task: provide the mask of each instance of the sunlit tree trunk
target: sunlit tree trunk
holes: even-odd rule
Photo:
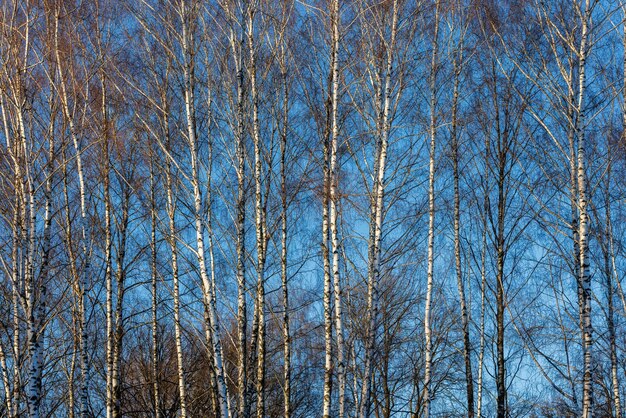
[[[196,253],[201,279],[205,306],[208,313],[210,334],[211,341],[206,342],[211,346],[213,353],[213,360],[217,381],[220,410],[220,417],[227,418],[231,415],[228,406],[228,399],[223,366],[219,319],[217,313],[215,297],[213,293],[213,286],[208,275],[205,257],[204,233],[205,225],[202,219],[202,199],[200,187],[198,156],[198,146],[196,136],[196,119],[194,89],[195,82],[194,69],[194,46],[190,23],[195,14],[190,10],[185,0],[181,0],[180,7],[180,14],[182,25],[182,46],[184,57],[183,67],[184,75],[184,97],[186,116],[187,139],[191,158],[191,185],[193,190],[194,208],[194,222],[196,233]]]
[[[159,365],[159,359],[158,308],[158,292],[157,239],[156,235],[157,225],[156,190],[156,183],[153,151],[151,148],[150,153],[150,237],[151,257],[150,261],[151,281],[152,313],[152,373],[153,385],[154,407],[154,418],[160,418]]]
[[[430,134],[429,161],[429,178],[428,201],[429,213],[428,234],[427,275],[427,286],[424,319],[425,351],[424,390],[423,400],[424,406],[424,418],[430,418],[432,366],[432,341],[431,312],[433,285],[434,255],[435,199],[435,158],[437,127],[436,103],[437,99],[437,75],[439,63],[438,50],[439,22],[440,2],[436,0],[434,23],[435,27],[433,37],[430,75],[429,76],[430,100]]]
[[[339,5],[339,0],[332,0],[330,7],[331,33],[331,47],[329,87],[326,109],[327,118],[324,135],[323,186],[322,209],[322,252],[324,271],[324,292],[323,297],[324,317],[325,353],[323,405],[323,418],[331,417],[332,386],[333,368],[332,344],[333,314],[332,310],[333,284],[333,274],[329,248],[334,228],[336,240],[336,202],[333,202],[333,191],[337,191],[334,185],[334,171],[336,164],[336,144],[338,133],[337,117],[339,72],[338,59],[340,10]],[[343,347],[338,345],[337,363],[338,375],[343,376]],[[336,315],[336,321],[341,321],[340,307],[339,311],[340,315]],[[338,334],[343,333],[343,329],[336,329]]]
[[[82,377],[80,383],[80,418],[87,418],[89,411],[89,399],[88,395],[89,381],[89,365],[87,349],[88,338],[86,306],[87,302],[87,288],[90,271],[90,257],[87,240],[88,236],[88,223],[86,201],[86,195],[82,155],[83,150],[80,143],[69,103],[65,77],[64,64],[68,60],[61,60],[59,42],[59,29],[62,11],[59,7],[55,12],[55,29],[54,40],[56,61],[58,65],[59,85],[61,103],[75,152],[75,157],[79,182],[80,210],[80,221],[82,249],[84,260],[84,264],[76,288],[78,295],[79,324],[80,334],[79,344],[80,358],[80,365]]]
[[[289,89],[288,80],[285,34],[280,33],[279,62],[281,75],[283,102],[280,138],[280,186],[281,208],[281,280],[283,304],[283,315],[282,319],[283,331],[283,380],[284,418],[290,418],[292,410],[291,403],[291,348],[290,315],[288,276],[288,207],[286,162],[288,145],[289,127]]]
[[[339,29],[341,20],[339,0],[332,1],[331,20],[332,18],[331,75],[332,84],[331,91],[331,127],[330,150],[329,181],[329,220],[332,260],[331,264],[334,295],[336,346],[336,363],[338,386],[338,417],[343,418],[345,410],[345,399],[346,377],[343,319],[342,301],[343,293],[339,271],[338,205],[339,204],[338,189],[339,176],[337,158],[339,135],[338,115],[339,97],[339,40],[340,36]]]
[[[257,60],[256,42],[254,30],[255,16],[257,5],[253,0],[248,6],[248,16],[247,35],[249,54],[250,96],[252,104],[252,132],[254,151],[255,214],[257,262],[256,268],[257,278],[257,288],[252,333],[253,355],[256,355],[256,400],[257,418],[263,418],[265,411],[265,352],[266,348],[265,311],[265,278],[266,246],[268,236],[266,225],[262,186],[262,150],[261,135],[259,123],[259,97],[257,77]]]
[[[248,393],[247,311],[245,265],[246,250],[245,237],[246,197],[246,146],[245,141],[246,129],[245,116],[244,65],[243,54],[247,29],[247,17],[242,16],[241,21],[232,22],[236,26],[241,25],[241,32],[239,38],[231,29],[230,40],[236,71],[236,89],[237,97],[236,104],[235,145],[237,185],[236,216],[235,224],[236,234],[236,270],[237,292],[237,315],[238,349],[237,379],[238,395],[238,412],[240,417],[245,418],[250,417],[250,405]],[[234,9],[231,13],[233,19],[236,19]]]
[[[491,143],[489,135],[485,135],[484,142],[484,157],[483,161],[486,174],[482,182],[483,190],[483,194],[481,220],[481,241],[480,272],[481,308],[479,345],[478,362],[477,391],[477,400],[476,411],[477,417],[482,418],[483,394],[484,355],[485,353],[485,318],[487,306],[486,294],[487,286],[487,248],[489,197],[490,188],[489,184],[489,171],[487,168],[490,163],[490,153]]]
[[[67,154],[67,150],[63,150],[63,160],[61,165],[62,171],[65,221],[64,228],[64,236],[69,264],[69,276],[68,280],[73,292],[71,302],[72,334],[72,352],[68,377],[68,396],[67,400],[68,416],[74,418],[75,414],[76,401],[75,396],[75,376],[78,365],[80,352],[80,337],[79,333],[81,320],[80,309],[79,274],[77,264],[77,257],[74,246],[74,241],[73,237],[74,231],[71,210],[71,203],[69,191],[69,177],[68,168],[69,160]]]
[[[104,74],[102,76],[102,113],[104,121],[104,136],[102,146],[104,167],[102,175],[104,195],[105,241],[105,272],[106,294],[106,362],[107,366],[106,381],[106,414],[107,418],[113,417],[113,387],[112,383],[114,363],[113,350],[114,339],[113,326],[113,290],[112,267],[112,227],[111,220],[112,212],[110,190],[110,167],[109,144],[107,132],[106,89]]]
[[[461,315],[461,321],[463,336],[463,353],[465,368],[467,407],[468,418],[474,418],[474,399],[473,376],[471,360],[471,348],[469,326],[469,318],[465,295],[465,286],[462,273],[461,262],[460,229],[459,158],[458,108],[459,96],[460,73],[463,60],[463,39],[462,36],[453,59],[454,84],[453,88],[452,115],[451,127],[452,147],[453,178],[454,200],[453,220],[454,226],[454,250],[455,266]]]
[[[9,281],[11,285],[11,303],[13,307],[13,317],[18,318],[15,314],[15,309],[17,309],[16,300],[17,270],[17,249],[18,241],[17,239],[19,198],[18,195],[18,172],[17,162],[10,136],[9,120],[7,118],[4,95],[0,92],[0,110],[2,118],[3,127],[3,131],[6,141],[6,151],[13,163],[13,169],[14,173],[13,180],[13,184],[15,189],[14,196],[14,205],[12,217],[11,264]],[[0,340],[0,365],[2,368],[2,373],[5,396],[5,405],[8,418],[12,418],[16,416],[17,409],[13,409],[16,399],[10,385],[9,370],[6,363],[6,356],[2,342]],[[16,351],[13,345],[11,354],[14,355]],[[14,380],[13,385],[15,386],[18,382]],[[18,359],[14,356],[14,363]]]
[[[372,364],[376,350],[378,319],[378,289],[380,277],[380,265],[384,207],[385,183],[387,152],[389,137],[391,126],[392,83],[393,68],[398,17],[398,0],[393,0],[390,35],[390,39],[381,39],[381,43],[385,44],[386,59],[377,64],[376,76],[378,85],[374,107],[379,110],[376,123],[377,131],[377,141],[375,149],[374,179],[370,201],[370,223],[368,281],[367,311],[368,321],[366,336],[365,365],[360,416],[364,418],[368,418],[370,413],[370,396],[372,377]]]
[[[172,164],[168,157],[166,160],[166,187],[167,209],[169,232],[168,240],[171,253],[171,262],[173,294],[174,334],[176,351],[177,381],[180,406],[180,418],[187,418],[187,404],[186,387],[183,358],[181,316],[180,313],[180,287],[178,257],[178,243],[177,245],[178,233],[176,223],[176,202],[173,190],[173,181]],[[163,128],[166,139],[166,143],[169,152],[171,148],[169,118],[167,100],[164,92],[162,97],[163,115]]]
[[[495,60],[492,64],[492,90],[494,111],[495,139],[494,149],[496,166],[494,170],[496,174],[497,200],[497,208],[495,224],[493,218],[491,222],[494,233],[494,243],[496,255],[496,307],[496,376],[497,406],[497,418],[508,418],[505,345],[504,337],[505,325],[504,319],[505,311],[505,289],[504,282],[505,276],[504,265],[506,253],[505,244],[505,227],[507,200],[506,192],[507,168],[509,153],[509,145],[507,135],[500,123],[501,118],[498,85],[498,77],[496,71],[496,65]],[[492,150],[488,150],[489,155]]]
[[[20,307],[24,308],[24,302],[22,294],[24,287],[24,275],[21,273],[26,229],[25,228],[25,213],[27,205],[26,180],[23,151],[22,130],[21,123],[23,123],[23,100],[21,93],[23,81],[22,76],[15,79],[16,86],[11,86],[11,92],[0,92],[0,104],[6,142],[6,152],[12,170],[10,182],[13,189],[11,223],[11,265],[9,273],[10,293],[10,317],[7,321],[13,329],[10,337],[12,345],[12,368],[13,388],[7,400],[7,406],[11,405],[13,409],[6,411],[9,416],[16,417],[20,414],[22,387],[21,368],[24,360],[21,353],[21,327],[20,323],[22,319]],[[25,66],[15,59],[15,64],[25,73]],[[11,104],[14,104],[16,117],[11,118]],[[6,100],[9,109],[4,108]]]
[[[115,285],[116,285],[114,326],[113,347],[112,391],[113,417],[116,418],[121,416],[121,394],[122,378],[121,374],[124,327],[123,307],[126,290],[126,260],[129,218],[130,192],[127,186],[122,186],[119,209],[121,218],[118,223],[119,245],[117,249],[116,260]],[[121,181],[128,181],[131,179],[124,179]]]
[[[589,264],[589,250],[588,246],[589,234],[589,219],[587,211],[588,198],[586,172],[586,144],[585,140],[586,120],[585,100],[586,78],[586,63],[589,50],[588,40],[591,17],[591,11],[590,0],[585,0],[584,11],[581,11],[582,24],[579,57],[578,79],[577,116],[575,123],[576,135],[578,148],[577,153],[577,176],[579,223],[579,238],[580,244],[578,260],[580,286],[582,290],[582,333],[584,368],[583,389],[582,418],[590,418],[593,414],[593,380],[592,347],[591,294],[591,278]]]
[[[604,262],[603,269],[603,273],[605,280],[607,304],[606,309],[606,317],[608,336],[610,365],[611,373],[611,401],[614,417],[621,418],[621,406],[618,367],[618,361],[616,341],[616,334],[614,309],[614,288],[615,288],[613,272],[611,265],[610,237],[613,234],[611,216],[611,191],[612,159],[611,155],[612,146],[608,144],[609,154],[604,183],[604,200],[605,212],[604,229],[599,237],[600,245]]]

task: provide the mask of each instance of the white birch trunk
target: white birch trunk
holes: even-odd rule
[[[261,142],[259,122],[259,104],[256,68],[256,51],[254,29],[254,17],[256,4],[248,4],[248,21],[247,32],[250,64],[250,81],[252,108],[252,129],[254,152],[255,213],[257,260],[257,289],[252,337],[252,341],[256,348],[257,369],[256,376],[257,418],[263,418],[265,407],[264,401],[265,371],[265,291],[264,275],[266,255],[265,243],[266,239],[266,225],[263,207],[262,184],[262,169]]]
[[[125,285],[126,273],[125,269],[129,218],[129,209],[130,191],[123,186],[120,198],[121,200],[121,218],[119,224],[119,245],[117,249],[116,264],[116,297],[113,340],[113,363],[111,383],[112,383],[112,416],[116,418],[121,416],[121,374],[124,327],[123,306],[126,289]]]
[[[378,317],[378,288],[380,276],[381,243],[384,209],[385,179],[388,141],[391,127],[390,120],[390,109],[392,97],[392,79],[398,16],[398,1],[394,0],[393,5],[390,40],[387,42],[385,67],[383,71],[383,63],[378,64],[377,80],[380,85],[376,98],[375,108],[380,109],[376,125],[378,129],[375,157],[375,166],[374,181],[371,195],[369,252],[367,309],[368,321],[366,336],[365,364],[362,390],[361,409],[359,415],[364,418],[368,418],[370,413],[370,397],[372,376],[372,363],[374,359],[377,337],[376,333]],[[382,74],[384,70],[384,83]]]
[[[4,348],[4,344],[0,341],[0,371],[2,375],[3,388],[5,399],[5,404],[7,416],[9,418],[13,418],[13,412],[12,401],[11,388],[10,384],[5,352]]]
[[[484,179],[484,195],[482,205],[482,212],[481,216],[482,220],[481,259],[480,273],[481,277],[481,308],[480,333],[480,345],[478,359],[477,394],[477,405],[476,409],[477,417],[482,418],[483,392],[483,379],[484,365],[485,343],[485,326],[486,302],[486,292],[487,288],[486,283],[487,269],[487,222],[489,198],[489,180],[488,173],[490,146],[490,139],[488,135],[485,135],[484,165],[487,174]]]
[[[329,252],[329,185],[330,181],[329,164],[329,138],[330,132],[324,134],[323,161],[323,180],[322,203],[322,236],[321,249],[323,261],[324,277],[323,303],[324,311],[324,327],[325,349],[324,372],[323,401],[323,407],[322,414],[323,418],[331,418],[332,378],[332,317],[331,302],[332,294]]]
[[[173,189],[171,167],[171,163],[167,159],[166,168],[166,183],[167,205],[169,228],[169,235],[168,239],[171,253],[171,261],[173,288],[174,335],[175,341],[177,365],[177,376],[178,390],[180,405],[180,418],[187,418],[186,395],[186,386],[183,361],[182,335],[180,312],[180,294],[177,239],[177,234],[175,217],[176,211],[176,205],[173,193]],[[164,121],[163,123],[168,146],[170,145],[169,134],[169,118],[166,110],[163,115]]]
[[[280,149],[280,173],[281,213],[281,280],[283,304],[283,356],[284,360],[283,371],[283,380],[284,418],[291,418],[291,349],[290,316],[288,277],[288,218],[288,201],[286,179],[286,158],[288,142],[289,116],[289,88],[287,80],[286,55],[286,48],[285,44],[281,44],[280,64],[281,70],[281,76],[283,91],[283,107]]]
[[[69,280],[73,293],[74,300],[72,302],[72,319],[73,333],[72,338],[73,342],[69,373],[68,374],[68,417],[74,418],[75,414],[75,377],[77,365],[77,356],[80,355],[80,335],[77,335],[80,328],[80,293],[79,289],[80,283],[75,251],[74,252],[73,228],[69,190],[69,184],[67,151],[63,150],[62,174],[65,211],[65,222],[64,229],[65,237],[65,242],[68,254],[70,275]]]
[[[618,361],[616,341],[614,295],[613,270],[611,266],[611,259],[610,236],[613,234],[611,222],[611,201],[610,197],[612,166],[611,156],[607,164],[604,193],[605,197],[604,203],[605,209],[605,230],[600,242],[604,260],[604,269],[607,303],[606,317],[609,343],[609,353],[611,368],[611,400],[614,417],[621,418],[621,407],[620,392],[618,372]],[[611,149],[609,144],[609,154]],[[619,277],[615,277],[617,282]]]
[[[84,259],[83,270],[77,288],[79,300],[80,336],[79,344],[80,358],[80,365],[82,377],[80,387],[80,418],[88,418],[88,394],[89,378],[87,346],[88,338],[86,312],[86,290],[90,264],[87,241],[87,227],[88,223],[87,216],[85,184],[82,161],[82,151],[74,122],[73,116],[70,111],[67,92],[62,63],[67,62],[61,60],[59,46],[59,29],[61,10],[57,9],[55,19],[55,33],[54,37],[55,55],[58,65],[58,69],[61,103],[64,115],[69,126],[70,136],[74,147],[79,183],[81,236]]]
[[[211,132],[210,128],[212,119],[212,100],[211,91],[209,85],[207,102],[208,114],[208,133],[209,141],[208,148],[207,181],[207,224],[209,259],[212,289],[211,289],[214,301],[217,293],[215,275],[215,264],[212,220],[213,218],[212,207],[212,178],[213,156],[213,143],[211,139]],[[212,369],[211,374],[212,397],[211,397],[215,410],[215,414],[218,414],[218,406],[217,377]],[[228,411],[231,411],[230,396],[227,400]]]
[[[483,214],[483,228],[482,237],[481,260],[481,309],[480,332],[480,336],[478,360],[477,393],[477,399],[476,412],[478,418],[482,417],[483,382],[484,357],[485,349],[485,318],[486,302],[485,298],[486,288],[486,250],[487,246],[486,237],[486,210]],[[486,206],[486,199],[485,197],[485,208]]]
[[[474,418],[474,395],[473,380],[471,360],[471,350],[469,326],[469,316],[467,310],[465,294],[465,285],[463,279],[461,267],[460,228],[460,207],[459,184],[459,152],[458,121],[457,117],[458,113],[459,89],[461,65],[463,58],[462,54],[463,44],[463,38],[461,38],[458,46],[459,50],[458,55],[454,57],[454,79],[452,113],[452,142],[453,176],[454,200],[454,248],[455,266],[459,299],[463,337],[463,354],[465,367],[467,408],[468,418]]]
[[[19,292],[18,287],[20,280],[18,266],[18,251],[20,232],[19,233],[20,223],[19,216],[21,204],[20,202],[21,168],[19,164],[17,152],[15,145],[17,141],[11,142],[11,137],[9,134],[9,119],[8,121],[4,101],[4,95],[0,93],[0,108],[4,129],[4,134],[7,142],[6,146],[7,152],[13,164],[13,171],[14,173],[13,184],[15,190],[12,223],[11,268],[10,276],[11,290],[12,320],[13,330],[11,352],[13,360],[13,390],[10,389],[8,383],[8,368],[5,386],[5,390],[10,392],[6,399],[7,413],[10,418],[16,417],[19,409],[19,366],[20,360],[19,351],[19,308],[18,304]]]
[[[237,259],[236,276],[238,294],[237,301],[238,355],[238,374],[237,378],[238,394],[238,412],[240,417],[248,418],[250,414],[250,406],[248,396],[247,351],[247,311],[245,267],[245,232],[246,198],[245,171],[246,171],[245,147],[244,94],[243,52],[245,41],[247,19],[243,18],[242,23],[241,35],[238,40],[238,47],[234,31],[231,32],[231,43],[236,69],[237,87],[236,85],[237,95],[236,130],[235,134],[237,166],[236,168],[237,178],[236,239],[236,254]]]
[[[333,365],[332,350],[332,338],[333,320],[332,303],[334,270],[331,277],[331,264],[329,247],[334,224],[336,240],[336,210],[333,193],[336,189],[334,185],[334,165],[336,165],[336,144],[338,129],[336,118],[338,93],[338,63],[339,31],[339,0],[333,0],[331,4],[331,55],[330,59],[329,96],[326,109],[328,117],[324,133],[323,192],[322,202],[323,206],[322,221],[322,251],[324,274],[324,291],[323,295],[324,317],[325,353],[323,404],[322,414],[324,418],[329,418],[331,414]],[[343,369],[343,347],[338,347],[342,352],[337,354],[339,364]],[[337,314],[336,319],[341,322],[341,316]],[[335,304],[337,304],[337,295],[335,295]],[[343,330],[337,329],[337,333]]]
[[[428,193],[429,209],[427,268],[427,285],[424,320],[425,352],[424,393],[423,397],[424,411],[423,417],[430,418],[431,386],[432,364],[432,341],[431,318],[431,311],[433,284],[434,254],[435,193],[435,154],[437,129],[436,106],[436,88],[438,60],[438,46],[439,12],[440,2],[437,0],[435,14],[435,28],[433,36],[433,47],[431,61],[431,71],[429,83],[431,96],[430,99],[430,138],[429,161],[429,189]]]
[[[587,198],[585,141],[586,117],[585,109],[586,63],[589,50],[588,42],[589,28],[591,17],[591,8],[589,0],[585,0],[584,12],[582,16],[581,40],[579,54],[577,116],[575,125],[578,144],[577,161],[577,177],[578,197],[580,253],[578,257],[579,275],[579,281],[582,292],[582,300],[580,301],[582,309],[582,334],[584,369],[583,386],[582,418],[590,418],[593,414],[593,385],[592,344],[591,297],[591,279],[589,265],[589,250],[588,246],[589,232],[589,219],[587,211]]]
[[[41,331],[39,327],[40,321],[37,315],[41,313],[39,306],[42,302],[35,294],[36,287],[34,270],[35,258],[36,225],[37,221],[35,203],[35,188],[28,163],[30,158],[26,142],[26,133],[22,113],[19,112],[21,136],[28,192],[28,230],[27,255],[25,269],[25,283],[27,326],[28,352],[29,362],[27,388],[27,402],[30,418],[39,418],[40,414],[41,392],[41,375],[42,361],[40,347],[40,341]]]
[[[113,291],[112,268],[112,237],[110,183],[110,162],[107,129],[106,94],[105,83],[103,74],[102,89],[102,112],[105,123],[103,130],[104,136],[104,140],[102,146],[104,162],[105,166],[104,170],[103,181],[105,214],[105,272],[106,294],[106,362],[107,366],[106,379],[106,414],[107,418],[112,418],[113,414],[113,392],[112,388],[113,366]]]
[[[44,327],[46,310],[51,244],[51,232],[52,214],[51,210],[52,186],[55,175],[55,157],[54,124],[51,122],[48,134],[48,140],[49,144],[48,159],[46,166],[46,180],[44,190],[44,206],[42,256],[40,276],[36,284],[39,289],[39,298],[34,309],[33,319],[34,329],[31,334],[32,350],[30,354],[32,358],[29,373],[29,382],[30,386],[29,393],[30,410],[31,417],[39,417],[42,398],[43,349],[44,345]],[[31,225],[34,233],[34,218]],[[31,190],[32,197],[35,190]]]
[[[159,364],[158,349],[159,348],[158,333],[158,298],[157,253],[157,240],[156,236],[157,222],[156,195],[156,185],[154,165],[154,156],[151,149],[150,156],[150,224],[151,228],[150,233],[151,259],[151,281],[152,311],[152,372],[154,404],[154,418],[160,418]]]
[[[344,337],[342,303],[342,289],[339,271],[338,213],[337,208],[339,199],[337,193],[339,178],[337,166],[337,155],[339,136],[338,114],[339,98],[339,27],[341,22],[339,0],[334,0],[332,4],[332,36],[331,77],[332,81],[331,104],[332,108],[331,113],[330,163],[329,170],[329,221],[332,257],[331,267],[334,290],[336,346],[336,363],[338,386],[338,417],[343,418],[345,409],[345,388],[346,388]]]
[[[194,201],[194,212],[196,236],[196,247],[197,257],[203,289],[204,303],[208,312],[211,341],[207,341],[213,350],[213,359],[218,389],[218,402],[220,406],[220,417],[226,418],[230,416],[225,378],[223,367],[219,320],[217,313],[216,304],[206,266],[204,243],[204,224],[202,220],[202,202],[198,169],[194,95],[193,50],[192,36],[189,31],[188,20],[189,15],[185,0],[181,0],[182,40],[184,59],[183,67],[185,82],[184,95],[186,115],[187,139],[189,143],[191,158],[191,179]]]

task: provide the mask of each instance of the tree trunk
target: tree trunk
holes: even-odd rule
[[[245,137],[246,127],[244,117],[245,104],[244,99],[244,82],[243,53],[245,41],[247,19],[243,17],[241,23],[241,34],[238,40],[238,48],[235,42],[235,33],[231,31],[231,43],[237,74],[237,104],[235,141],[237,164],[236,170],[237,178],[236,239],[236,254],[237,259],[236,276],[238,293],[237,302],[238,354],[238,371],[237,384],[239,392],[238,401],[239,407],[238,411],[241,418],[248,418],[250,414],[250,408],[248,396],[247,353],[247,311],[245,267],[245,228],[246,206],[246,187],[245,178],[246,172]],[[240,22],[234,22],[235,26]]]
[[[167,207],[169,227],[169,235],[168,239],[171,252],[171,263],[173,287],[174,336],[175,340],[177,365],[177,376],[178,390],[180,405],[180,414],[181,418],[187,418],[186,385],[184,371],[182,341],[181,317],[180,316],[180,292],[178,258],[177,233],[175,215],[176,217],[176,204],[173,192],[173,179],[171,163],[168,158],[166,165],[166,181]],[[167,146],[170,147],[168,110],[164,98],[163,102],[165,111],[163,114],[163,122]]]
[[[338,386],[338,418],[343,418],[345,410],[345,391],[346,385],[344,337],[342,303],[342,289],[339,270],[338,208],[339,198],[337,193],[339,178],[337,163],[337,156],[339,136],[338,114],[339,98],[339,79],[340,75],[339,68],[339,27],[341,22],[339,0],[334,0],[331,5],[332,25],[331,68],[331,127],[330,150],[329,181],[329,221],[331,248],[332,255],[331,266],[334,290],[336,346],[336,363]]]
[[[55,32],[54,37],[55,53],[58,69],[61,103],[64,115],[69,127],[70,135],[76,155],[75,156],[79,181],[81,238],[84,262],[81,278],[78,282],[77,290],[79,298],[79,318],[80,338],[79,342],[80,360],[80,365],[82,377],[80,384],[80,418],[87,418],[89,411],[89,398],[88,394],[89,380],[89,370],[87,349],[88,339],[86,309],[87,299],[86,294],[90,269],[90,258],[87,232],[88,226],[85,183],[82,159],[82,150],[73,118],[69,105],[66,83],[62,64],[68,61],[61,60],[59,46],[59,27],[61,16],[60,8],[55,11]]]
[[[577,161],[577,178],[579,222],[579,252],[578,259],[580,288],[582,289],[581,309],[582,313],[582,338],[584,367],[583,388],[582,418],[591,418],[593,411],[593,401],[592,338],[591,303],[591,280],[589,264],[589,256],[588,239],[589,231],[587,207],[588,202],[587,197],[585,139],[585,111],[586,63],[588,52],[588,35],[591,16],[590,0],[585,0],[585,8],[582,17],[581,40],[579,54],[577,113],[577,117],[575,121],[576,136],[578,144]]]
[[[217,313],[215,297],[212,290],[213,286],[207,273],[204,244],[204,224],[202,220],[202,199],[199,182],[198,153],[196,135],[196,124],[194,90],[194,66],[193,37],[190,31],[188,18],[194,15],[188,11],[185,0],[181,0],[180,10],[182,23],[182,45],[184,57],[184,96],[186,116],[187,137],[191,156],[191,185],[193,190],[194,206],[194,222],[196,233],[196,253],[201,279],[205,306],[208,312],[210,335],[211,341],[207,341],[213,351],[213,358],[217,381],[220,410],[220,417],[226,418],[230,416],[227,391],[223,366],[219,319]]]
[[[287,78],[286,55],[286,48],[285,44],[281,44],[280,64],[281,68],[281,76],[283,91],[283,106],[280,149],[280,173],[281,211],[281,279],[283,303],[283,356],[284,360],[283,371],[283,378],[284,418],[291,418],[291,349],[290,316],[288,277],[288,207],[287,184],[286,160],[288,141],[289,117],[289,88]]]
[[[254,15],[256,11],[256,2],[248,6],[248,21],[247,32],[250,64],[249,68],[252,106],[252,131],[254,151],[255,213],[257,264],[256,268],[257,278],[257,290],[252,334],[253,352],[256,356],[257,363],[256,378],[257,418],[263,418],[265,411],[265,351],[266,347],[265,314],[265,282],[264,278],[266,255],[266,239],[267,235],[262,192],[262,170],[261,139],[259,123],[259,103],[256,68],[256,51],[254,29]]]
[[[159,365],[159,350],[158,319],[158,285],[157,260],[158,256],[157,251],[157,239],[156,235],[157,223],[156,192],[156,184],[154,164],[154,156],[151,148],[150,153],[150,227],[151,267],[152,325],[152,373],[153,385],[154,407],[154,418],[160,418]]]
[[[506,363],[504,339],[505,325],[504,321],[505,305],[504,269],[505,257],[505,215],[506,203],[505,185],[507,174],[508,144],[504,143],[508,140],[506,133],[502,131],[500,120],[500,110],[498,98],[498,83],[496,71],[496,63],[492,61],[492,85],[494,102],[496,146],[497,160],[497,215],[494,240],[496,253],[496,380],[497,402],[497,418],[508,418],[506,375]]]
[[[330,16],[331,22],[331,47],[329,89],[326,107],[327,117],[324,135],[324,162],[323,166],[324,176],[322,201],[323,205],[322,222],[322,253],[324,269],[324,293],[323,297],[324,313],[325,349],[324,383],[323,404],[323,418],[331,417],[332,380],[333,367],[332,356],[332,310],[331,301],[333,292],[332,288],[331,265],[329,247],[332,231],[334,226],[336,239],[336,207],[333,201],[334,179],[333,165],[336,165],[336,143],[338,132],[337,120],[338,80],[339,73],[338,67],[339,27],[339,0],[332,0]],[[337,355],[338,369],[343,367],[343,348],[339,344],[337,349],[342,351]],[[338,315],[336,321],[341,321],[341,315]],[[338,374],[343,375],[343,370],[338,370]],[[338,343],[342,337],[338,336]],[[335,294],[335,300],[339,297]]]
[[[455,266],[460,307],[463,338],[463,352],[465,368],[466,386],[467,408],[468,418],[474,418],[474,394],[472,369],[471,360],[471,348],[469,326],[469,318],[467,310],[465,294],[465,287],[462,274],[461,265],[460,230],[460,207],[459,184],[459,149],[458,126],[458,108],[459,92],[460,74],[463,57],[462,53],[463,45],[463,39],[461,39],[458,46],[459,50],[458,55],[455,55],[453,62],[454,68],[454,78],[451,131],[452,142],[453,177],[454,199],[454,248]]]
[[[380,278],[380,270],[381,246],[384,209],[385,182],[388,141],[391,127],[390,117],[392,96],[392,78],[398,17],[398,1],[394,0],[393,6],[390,38],[387,42],[386,53],[386,62],[378,63],[377,80],[379,87],[374,108],[381,109],[376,124],[378,130],[375,157],[374,181],[370,201],[370,224],[369,251],[367,315],[368,315],[368,322],[366,337],[365,365],[360,416],[364,418],[368,418],[370,413],[370,396],[372,376],[372,368],[376,347],[378,319],[378,289]]]
[[[439,63],[438,59],[438,44],[439,14],[440,2],[437,0],[436,4],[433,40],[429,86],[431,95],[430,100],[430,138],[429,161],[429,180],[428,203],[429,209],[427,271],[427,289],[425,306],[424,327],[424,332],[426,345],[425,351],[424,394],[423,398],[424,408],[424,418],[430,418],[431,388],[432,362],[432,341],[431,318],[431,311],[433,284],[434,254],[435,201],[435,158],[437,127],[436,106],[437,91],[436,90],[437,75]]]

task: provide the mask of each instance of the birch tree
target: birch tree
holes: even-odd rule
[[[74,117],[74,110],[80,103],[73,103],[74,109],[70,107],[67,78],[72,71],[64,67],[69,60],[62,60],[59,39],[59,33],[62,19],[67,20],[67,11],[60,4],[55,7],[53,12],[55,16],[54,25],[54,51],[57,64],[58,78],[58,87],[60,94],[60,99],[64,117],[69,129],[71,140],[74,147],[80,199],[80,217],[81,243],[84,262],[80,273],[81,277],[76,276],[75,290],[77,294],[80,336],[79,341],[81,379],[80,386],[80,417],[87,417],[88,413],[89,364],[87,349],[88,344],[87,317],[86,311],[88,280],[90,270],[88,236],[88,221],[86,189],[82,155],[83,150]]]
[[[461,254],[460,222],[461,214],[459,187],[460,178],[459,167],[460,130],[459,111],[459,101],[461,74],[464,64],[464,45],[467,27],[467,23],[463,20],[468,18],[459,10],[459,39],[452,52],[453,70],[453,88],[451,110],[451,139],[453,174],[454,204],[453,214],[454,242],[454,253],[455,265],[463,339],[463,353],[465,369],[467,408],[468,418],[473,418],[475,414],[474,407],[474,385],[472,363],[472,351],[469,327],[470,323],[466,299],[465,283],[463,277]]]
[[[181,0],[179,11],[182,25],[182,51],[183,55],[184,91],[187,134],[187,138],[191,160],[191,173],[190,180],[193,191],[196,237],[196,252],[202,284],[202,289],[205,307],[208,312],[210,345],[213,351],[213,359],[217,381],[220,416],[226,418],[230,416],[223,366],[219,319],[217,314],[215,296],[213,286],[209,278],[205,258],[204,239],[204,223],[202,217],[202,199],[199,182],[198,153],[196,134],[195,92],[194,59],[195,53],[193,39],[193,32],[194,26],[192,18],[197,7],[197,4],[188,5],[185,0]]]
[[[424,416],[430,418],[432,359],[432,344],[431,311],[433,289],[434,259],[435,209],[435,160],[437,129],[437,76],[439,64],[439,39],[440,2],[436,0],[435,5],[434,30],[432,44],[431,64],[429,78],[430,100],[430,124],[429,133],[430,137],[429,156],[429,178],[428,199],[429,203],[428,250],[427,285],[424,319],[425,352],[424,385]]]
[[[371,41],[383,45],[383,52],[379,54],[384,58],[377,62],[373,70],[374,74],[376,92],[374,108],[378,110],[378,117],[376,121],[376,141],[374,161],[374,180],[370,197],[370,229],[368,257],[368,290],[367,301],[368,323],[366,334],[365,363],[361,404],[360,416],[369,418],[370,410],[370,399],[372,365],[377,340],[378,291],[380,276],[381,243],[383,224],[386,165],[387,159],[387,151],[392,119],[391,110],[393,103],[393,83],[396,40],[398,25],[399,4],[397,0],[391,6],[391,21],[389,31],[385,27],[372,29],[383,34],[389,33],[387,40],[383,35],[382,39]],[[385,10],[381,10],[379,19],[381,26],[385,20]],[[371,55],[378,55],[375,51]]]
[[[332,0],[330,4],[330,11],[329,16],[331,32],[328,89],[326,101],[326,118],[324,134],[323,160],[322,231],[322,249],[324,280],[323,304],[324,308],[325,354],[323,402],[323,418],[331,417],[332,385],[332,374],[333,368],[332,347],[333,314],[332,310],[333,280],[339,280],[337,229],[337,211],[335,197],[336,192],[335,175],[337,164],[337,144],[339,132],[337,117],[338,113],[339,77],[339,47],[340,5],[338,0]],[[340,390],[345,386],[345,380],[343,359],[342,328],[336,328],[337,338],[337,365]],[[335,291],[335,304],[336,326],[341,324],[341,312],[340,295]],[[330,249],[331,244],[333,256],[331,264]],[[340,392],[340,398],[345,395]]]

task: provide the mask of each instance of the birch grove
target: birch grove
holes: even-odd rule
[[[0,11],[0,417],[238,417],[622,417],[625,397],[626,265],[626,3],[616,0],[566,0],[514,2],[449,0],[314,0],[310,1],[236,0],[3,0]]]

